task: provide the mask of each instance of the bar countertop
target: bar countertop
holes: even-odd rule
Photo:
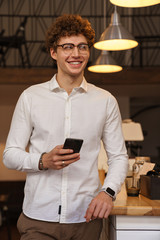
[[[140,193],[138,197],[128,197],[126,191],[125,186],[122,186],[122,190],[121,191],[117,196],[115,203],[114,201],[114,206],[112,210],[111,215],[121,215],[140,216],[160,216],[160,200],[152,200],[143,196]]]

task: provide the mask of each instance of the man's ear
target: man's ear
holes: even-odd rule
[[[51,57],[55,60],[57,60],[57,55],[56,51],[52,48],[50,48],[50,53]]]

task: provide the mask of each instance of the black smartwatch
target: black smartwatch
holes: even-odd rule
[[[115,191],[109,187],[105,188],[107,189],[103,188],[100,190],[104,192],[107,194],[114,200],[116,199],[115,195]]]

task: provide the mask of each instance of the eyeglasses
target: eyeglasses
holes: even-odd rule
[[[56,46],[58,47],[62,47],[63,50],[66,55],[68,55],[72,54],[75,47],[77,47],[80,54],[85,55],[87,54],[89,49],[89,45],[85,43],[81,43],[77,45],[75,45],[71,43],[64,43],[66,44],[58,45]]]

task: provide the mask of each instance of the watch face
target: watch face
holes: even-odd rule
[[[116,195],[115,194],[115,191],[108,187],[106,190],[106,192],[107,192],[112,196]]]

